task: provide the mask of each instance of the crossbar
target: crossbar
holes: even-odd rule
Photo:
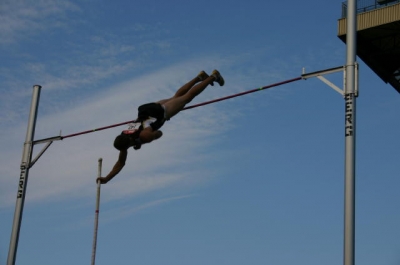
[[[241,96],[252,93],[264,90],[270,88],[304,79],[301,77],[302,76],[290,79],[280,82],[257,88],[246,91],[220,98],[193,105],[184,108],[183,110],[193,109],[194,108],[214,103]],[[88,130],[67,135],[63,136],[57,136],[34,141],[34,143],[41,143],[56,140],[60,140],[86,134],[103,130],[116,127],[137,121],[135,120],[127,121],[115,124],[94,129]]]

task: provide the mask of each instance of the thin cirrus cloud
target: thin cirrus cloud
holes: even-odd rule
[[[63,19],[66,12],[79,12],[81,8],[69,1],[62,1],[48,0],[38,1],[28,4],[24,1],[20,0],[15,1],[7,1],[2,4],[0,20],[0,44],[7,44],[15,42],[22,38],[27,37],[25,36],[38,33],[53,27],[64,27],[67,22],[66,17]]]
[[[195,185],[203,182],[195,168],[201,168],[201,163],[219,155],[215,153],[207,156],[196,155],[213,142],[205,140],[225,131],[230,126],[218,127],[218,122],[231,120],[226,111],[219,110],[219,121],[213,118],[214,107],[210,107],[199,110],[186,111],[176,116],[164,126],[165,132],[164,136],[156,142],[145,146],[138,152],[130,151],[127,164],[118,177],[107,185],[113,185],[113,192],[109,194],[109,198],[117,199],[145,193],[167,188]],[[111,87],[104,92],[83,101],[80,105],[64,111],[45,115],[38,120],[36,133],[37,139],[56,136],[59,130],[64,128],[63,135],[110,124],[134,119],[135,108],[140,104],[154,100],[154,95],[159,95],[157,99],[166,98],[172,95],[182,77],[193,73],[192,68],[198,63],[188,62],[184,68],[181,64],[166,68],[143,77],[127,81]],[[49,199],[71,199],[83,197],[90,193],[96,176],[96,161],[98,157],[104,157],[103,175],[107,173],[116,161],[118,153],[112,146],[113,139],[122,128],[115,128],[108,130],[55,142],[32,169],[30,174],[29,189],[30,202],[38,202]],[[7,142],[2,138],[1,145],[11,150],[6,157],[3,152],[1,171],[3,176],[8,176],[1,179],[1,197],[2,207],[11,205],[14,200],[16,182],[18,174],[18,162],[21,156],[21,145],[16,143],[21,143],[25,129],[25,125],[22,121],[20,124],[6,129],[6,134],[17,131]],[[207,90],[200,98],[209,98],[217,94],[215,90]],[[178,69],[188,69],[179,75],[170,75]],[[37,146],[35,154],[43,147]],[[207,128],[220,128],[211,130]],[[198,112],[202,114],[199,118]]]

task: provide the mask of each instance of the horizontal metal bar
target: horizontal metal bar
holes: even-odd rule
[[[305,73],[300,76],[304,79],[307,79],[313,77],[320,76],[325,74],[329,74],[337,72],[344,71],[345,69],[345,67],[344,66],[341,66],[337,67],[331,68],[324,70],[322,70],[305,74]]]
[[[51,142],[57,140],[61,140],[63,139],[62,136],[54,136],[56,137],[52,137],[36,140],[32,142],[33,145],[42,143]]]

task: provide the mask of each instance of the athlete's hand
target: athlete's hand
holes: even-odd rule
[[[100,181],[101,184],[105,184],[110,180],[104,177],[100,177],[96,179],[96,183],[98,183]]]

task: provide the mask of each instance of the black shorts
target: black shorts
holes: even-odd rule
[[[153,130],[157,130],[164,124],[165,120],[165,111],[161,104],[157,103],[148,103],[143,105],[139,106],[138,111],[138,120],[142,121],[147,119],[148,117],[152,117],[157,119],[155,122],[150,125],[151,126]]]

